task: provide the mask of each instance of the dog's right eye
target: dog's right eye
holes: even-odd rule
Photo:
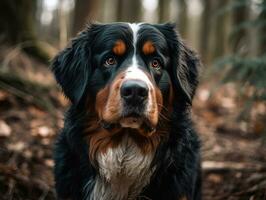
[[[107,67],[114,65],[117,63],[115,58],[113,57],[108,57],[105,61],[104,65]]]

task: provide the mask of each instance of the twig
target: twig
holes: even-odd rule
[[[240,196],[244,194],[251,193],[253,193],[260,190],[264,189],[266,193],[266,180],[265,180],[261,182],[257,184],[256,184],[252,187],[246,190],[239,192],[233,194],[236,196]]]
[[[22,185],[23,185],[30,188],[36,188],[42,191],[45,190],[50,191],[50,187],[44,182],[41,180],[36,179],[34,178],[30,178],[25,176],[18,173],[17,172],[16,168],[8,166],[6,166],[2,164],[0,164],[0,174],[4,174],[3,175],[13,179],[15,180]]]

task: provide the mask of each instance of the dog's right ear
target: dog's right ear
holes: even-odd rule
[[[57,81],[61,87],[65,95],[70,99],[73,104],[77,104],[82,97],[86,89],[91,71],[92,70],[91,63],[91,49],[92,33],[91,35],[92,26],[91,26],[82,32],[75,38],[71,41],[70,45],[61,52],[53,59],[51,67]]]
[[[182,95],[184,99],[188,104],[192,104],[192,100],[198,83],[199,70],[201,66],[201,64],[197,54],[186,45],[184,43],[180,38],[177,32],[175,24],[168,23],[164,24],[155,25],[156,28],[164,35],[169,47],[171,54],[171,66],[169,70],[170,75],[173,81],[175,87]]]

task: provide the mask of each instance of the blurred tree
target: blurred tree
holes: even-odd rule
[[[210,27],[211,17],[211,13],[213,2],[212,0],[200,0],[202,1],[203,9],[201,19],[200,35],[199,42],[200,43],[199,46],[200,53],[203,60],[203,61],[207,61],[208,49],[209,51],[208,47],[210,38]]]
[[[260,55],[265,54],[266,54],[266,0],[263,0],[261,3],[261,11],[258,17],[258,21],[260,22],[259,31],[258,44],[259,42],[259,53]]]
[[[97,11],[94,14],[94,19],[98,19],[96,20],[101,22],[106,21],[109,19],[108,16],[109,14],[110,16],[110,10],[113,10],[108,8],[110,8],[110,5],[107,4],[111,2],[111,6],[114,6],[112,7],[117,8],[113,5],[115,5],[115,1],[101,0],[97,0],[96,6],[97,6],[95,10]]]
[[[59,45],[60,49],[63,49],[65,46],[67,42],[67,25],[65,13],[63,9],[63,1],[65,0],[59,0],[59,7],[58,11],[59,19]]]
[[[218,0],[220,1],[215,1],[214,10],[214,15],[215,15],[213,19],[214,32],[215,40],[213,44],[214,54],[213,53],[214,58],[220,57],[224,55],[225,51],[226,37],[226,14],[227,16],[228,12],[219,12],[222,10],[227,7],[228,1],[229,0]]]
[[[84,28],[85,24],[89,22],[92,15],[91,11],[93,10],[93,5],[94,1],[92,0],[75,0],[74,17],[72,24],[72,31],[71,35],[74,36],[80,31]]]
[[[232,18],[233,33],[231,35],[230,42],[232,50],[235,53],[239,52],[240,49],[245,45],[247,45],[247,29],[243,25],[249,18],[249,12],[250,4],[250,0],[234,0],[233,5],[230,5],[233,7]]]
[[[17,43],[27,40],[31,40],[34,38],[35,40],[35,34],[33,28],[34,20],[34,15],[35,15],[34,11],[36,7],[36,1],[34,0],[15,1],[13,0],[1,0],[0,3],[0,17],[1,15],[0,26],[2,35],[8,42]]]
[[[117,9],[116,21],[122,21],[122,13],[121,9],[122,11],[122,6],[123,0],[118,0],[117,5],[117,7],[116,11]]]
[[[36,0],[25,0],[21,1],[17,0],[0,0],[0,31],[2,42],[4,41],[12,45],[20,45],[21,48],[32,55],[40,59],[41,61],[46,62],[51,58],[48,52],[38,41],[35,31],[35,23],[34,23],[36,7],[37,7]]]
[[[165,22],[168,21],[170,16],[169,7],[170,0],[159,0],[158,9],[158,15],[159,23]]]
[[[187,37],[188,21],[187,4],[186,0],[178,0],[178,19],[177,19],[180,35],[181,33],[182,37],[186,38]]]
[[[234,37],[238,36],[235,40],[231,41],[233,49],[234,50],[231,55],[219,60],[217,63],[216,71],[222,79],[223,82],[234,82],[238,87],[242,100],[245,99],[246,105],[239,111],[243,111],[241,116],[247,119],[250,115],[252,106],[254,102],[262,101],[266,101],[266,68],[265,39],[265,33],[266,19],[265,15],[266,5],[266,0],[261,1],[254,4],[254,10],[261,11],[256,19],[248,18],[248,9],[250,6],[251,1],[247,0],[237,1],[239,0],[231,2],[228,7],[234,12],[232,16],[232,33]],[[247,29],[255,29],[259,32],[261,37],[257,36],[258,43],[260,47],[260,54],[257,56],[255,56],[248,51],[251,45],[246,45],[246,40],[242,41],[247,32]],[[241,48],[248,49],[243,52]],[[240,31],[241,35],[238,35]]]
[[[142,9],[142,5],[140,0],[118,0],[117,7],[117,21],[137,22],[139,22],[141,19]]]

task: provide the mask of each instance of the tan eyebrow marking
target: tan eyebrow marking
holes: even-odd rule
[[[122,55],[126,52],[126,46],[124,42],[125,41],[119,40],[117,40],[112,50],[113,50],[114,54],[121,56]]]
[[[155,48],[152,42],[150,41],[146,41],[143,46],[142,49],[143,53],[146,55],[151,54],[155,52]]]

